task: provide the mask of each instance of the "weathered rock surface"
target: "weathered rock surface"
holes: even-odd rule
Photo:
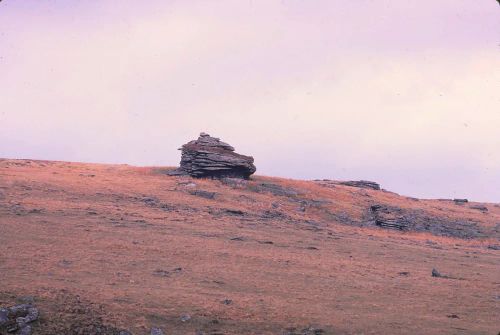
[[[218,138],[212,137],[205,133],[201,133],[198,139],[189,142],[180,148],[182,152],[180,167],[176,170],[170,172],[169,175],[181,175],[185,174],[194,177],[226,178],[227,177],[248,179],[256,170],[253,157],[243,155],[236,153],[234,148],[228,144],[223,142]]]
[[[371,181],[360,180],[358,181],[342,181],[338,183],[341,185],[350,186],[355,187],[371,189],[376,190],[380,190],[380,186],[378,183]]]
[[[381,228],[392,229],[407,231],[428,232],[435,235],[468,239],[480,237],[486,237],[487,235],[477,223],[469,220],[451,219],[435,216],[420,209],[406,209],[388,205],[375,204],[371,206],[370,209],[373,223]]]
[[[407,219],[406,219],[398,208],[390,208],[385,206],[379,205],[374,205],[370,207],[374,215],[376,225],[384,228],[404,230],[408,229],[410,224]]]
[[[39,315],[38,309],[30,304],[23,304],[5,308],[0,308],[0,334],[3,334],[3,329],[9,333],[16,333],[22,335],[27,335],[31,334],[31,326],[27,324],[37,320]]]

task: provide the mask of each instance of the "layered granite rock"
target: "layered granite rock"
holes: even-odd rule
[[[171,175],[189,175],[193,177],[225,178],[227,177],[248,179],[256,170],[253,157],[243,155],[236,153],[234,148],[230,145],[219,140],[219,138],[212,137],[205,133],[201,133],[198,139],[189,142],[181,147],[182,154],[179,168],[169,173]]]

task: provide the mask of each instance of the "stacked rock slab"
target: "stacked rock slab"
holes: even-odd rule
[[[183,174],[187,174],[193,177],[225,178],[226,177],[248,179],[256,170],[253,157],[241,155],[235,152],[234,148],[228,144],[223,142],[218,138],[212,137],[205,133],[201,133],[198,139],[189,142],[180,148],[182,152],[180,168],[170,173],[176,175]]]

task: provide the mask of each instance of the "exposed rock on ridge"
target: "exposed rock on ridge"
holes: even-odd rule
[[[381,189],[379,184],[375,182],[371,181],[361,180],[355,181],[357,180],[351,181],[338,181],[326,179],[322,179],[324,180],[314,180],[314,181],[323,186],[328,187],[335,187],[335,185],[341,185],[355,187],[368,189],[379,190]]]
[[[380,190],[380,186],[378,183],[371,181],[360,180],[358,181],[343,181],[339,182],[339,184],[347,186],[357,187],[362,188],[366,188],[376,190]]]
[[[202,177],[223,178],[228,177],[248,179],[256,170],[253,157],[237,154],[232,146],[223,142],[218,138],[212,137],[205,133],[201,133],[198,139],[189,142],[180,148],[182,152],[180,167],[169,174],[174,175],[178,175],[187,174],[194,177]]]

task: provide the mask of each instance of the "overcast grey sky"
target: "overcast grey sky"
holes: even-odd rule
[[[143,165],[177,165],[180,158],[179,146],[205,131],[235,146],[238,152],[254,156],[258,174],[303,179],[325,178],[376,180],[385,188],[405,195],[434,198],[466,197],[481,201],[500,202],[500,7],[495,0],[385,1],[381,0],[339,1],[45,1],[7,1],[0,2],[0,157],[46,159]]]

